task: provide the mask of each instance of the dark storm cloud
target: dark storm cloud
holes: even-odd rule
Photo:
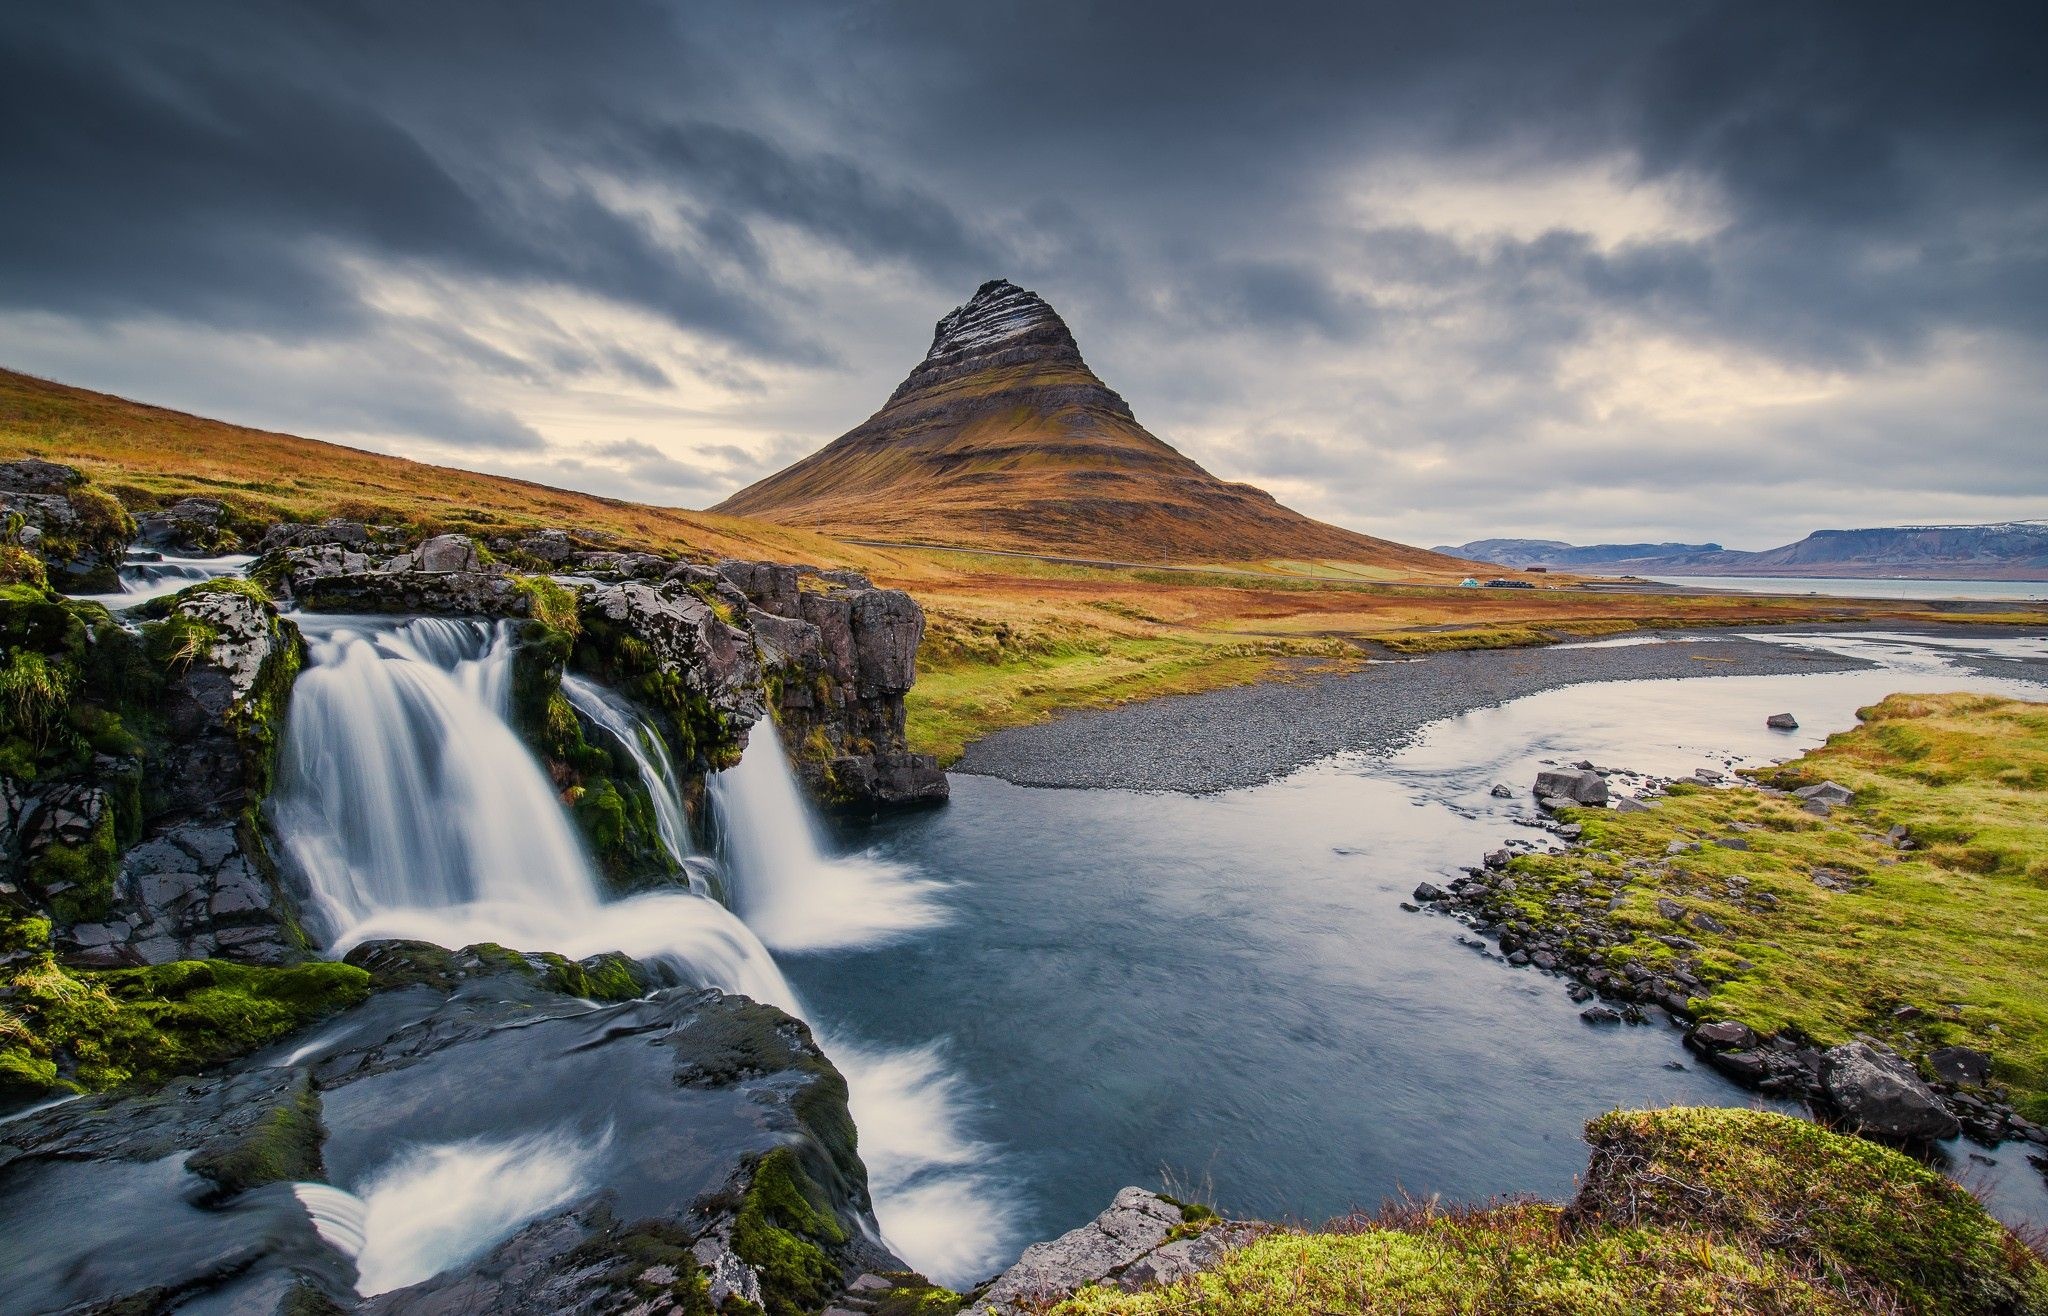
[[[2031,66],[2048,35],[2042,6],[1522,0],[1480,4],[889,3],[848,4],[259,3],[200,0],[178,5],[50,3],[15,6],[0,41],[0,315],[24,316],[0,347],[42,361],[49,316],[82,342],[149,323],[221,335],[222,361],[170,402],[228,400],[245,350],[329,356],[323,382],[359,369],[359,407],[316,389],[297,422],[489,450],[540,445],[533,421],[492,400],[495,390],[631,389],[679,399],[662,447],[592,456],[604,479],[721,492],[747,462],[685,453],[753,432],[757,457],[784,442],[799,415],[817,443],[870,411],[920,351],[931,320],[989,275],[1035,285],[1069,315],[1090,358],[1145,416],[1213,432],[1207,455],[1245,474],[1326,481],[1330,514],[1356,522],[1477,493],[1458,477],[1375,482],[1373,466],[1408,444],[1453,462],[1507,449],[1537,459],[1521,488],[1585,474],[1565,427],[1598,427],[1612,407],[1585,378],[1584,355],[1647,337],[1873,386],[1938,365],[1959,341],[1992,343],[1957,410],[2004,417],[2005,428],[1945,423],[1939,401],[1915,400],[1911,430],[1851,408],[1784,424],[1778,442],[1827,440],[1881,486],[1916,443],[1939,442],[1956,488],[1981,488],[2042,425],[2043,391],[2025,376],[2048,334],[2048,87]],[[1583,175],[1694,207],[1698,223],[1604,227],[1597,207],[1501,231],[1484,191]],[[1743,480],[1737,449],[1679,425],[1642,427],[1644,481]],[[756,408],[693,439],[694,388]]]

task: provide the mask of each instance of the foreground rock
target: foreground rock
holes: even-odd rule
[[[1156,1284],[1170,1284],[1209,1268],[1229,1250],[1267,1231],[1266,1226],[1217,1221],[1213,1212],[1190,1207],[1136,1186],[1119,1191],[1109,1208],[1088,1223],[1056,1239],[1027,1247],[1020,1260],[974,1297],[967,1310],[981,1316],[1015,1316],[1038,1311],[1089,1285],[1109,1284],[1132,1292]]]
[[[484,947],[456,953],[386,942],[356,952],[384,989],[311,1040],[212,1077],[176,1081],[158,1094],[88,1098],[0,1125],[0,1253],[10,1310],[153,1310],[204,1299],[214,1311],[703,1312],[726,1297],[815,1311],[862,1270],[901,1268],[878,1244],[841,1079],[799,1020],[742,998],[677,986],[609,1005],[578,998],[652,987],[647,971],[615,956],[581,965]],[[413,1194],[442,1194],[446,1208],[505,1215],[505,1227],[436,1273],[378,1213],[413,1209]],[[379,1181],[435,1165],[439,1154],[457,1174],[379,1195]],[[368,1223],[371,1245],[355,1256],[344,1235]]]

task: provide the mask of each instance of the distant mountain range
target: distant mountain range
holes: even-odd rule
[[[1553,540],[1489,539],[1435,549],[1440,553],[1515,567],[1541,567],[1600,574],[2029,580],[2048,580],[2048,521],[2020,521],[1979,525],[1915,526],[1817,531],[1797,542],[1758,552],[1725,549],[1717,544],[1610,544],[1579,546]]]
[[[1159,563],[1223,563],[1305,559],[1367,564],[1403,573],[1464,573],[1472,564],[1322,523],[1286,507],[1254,485],[1224,481],[1143,428],[1125,401],[1090,370],[1064,320],[1038,294],[995,279],[938,322],[925,356],[875,415],[811,455],[739,492],[710,510],[849,538]]]

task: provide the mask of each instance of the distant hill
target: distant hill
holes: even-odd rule
[[[1500,539],[1479,541],[1437,551],[1513,566],[1541,565],[1632,574],[1945,579],[2048,580],[2048,520],[1973,525],[1917,526],[1817,531],[1794,543],[1758,552],[1722,549],[1719,545],[1650,544],[1574,546],[1557,541]]]
[[[1555,540],[1498,538],[1473,541],[1461,546],[1438,546],[1433,552],[1506,566],[1522,567],[1541,566],[1569,569],[1599,567],[1618,562],[1696,554],[1722,552],[1720,544],[1649,543],[1578,546]]]
[[[1062,318],[1038,295],[997,279],[938,322],[926,355],[874,416],[817,452],[730,497],[712,510],[852,537],[1135,561],[1188,563],[1320,559],[1382,566],[1405,572],[1459,572],[1469,564],[1332,526],[1290,510],[1253,485],[1225,482],[1144,429],[1124,400],[1092,373]]]

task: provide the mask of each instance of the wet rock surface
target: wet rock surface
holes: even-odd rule
[[[743,998],[681,986],[605,1006],[575,997],[549,979],[562,965],[488,947],[458,953],[396,942],[358,948],[385,990],[311,1036],[216,1075],[175,1081],[154,1094],[84,1098],[0,1124],[0,1268],[9,1276],[9,1310],[54,1311],[125,1301],[147,1311],[166,1296],[267,1312],[297,1293],[343,1310],[561,1312],[704,1310],[686,1305],[715,1270],[737,1291],[762,1292],[756,1265],[729,1244],[764,1157],[783,1153],[835,1222],[841,1240],[818,1245],[841,1278],[901,1265],[876,1244],[864,1175],[849,1143],[844,1084],[799,1021]],[[377,1186],[410,1147],[472,1147],[539,1134],[531,1154],[568,1157],[567,1187],[430,1276],[374,1242],[360,1258],[320,1235],[290,1185],[323,1182],[366,1202],[367,1217],[401,1203],[379,1197]],[[461,1179],[417,1191],[464,1192]],[[357,1286],[390,1290],[364,1301]],[[518,1193],[514,1179],[485,1191]]]

